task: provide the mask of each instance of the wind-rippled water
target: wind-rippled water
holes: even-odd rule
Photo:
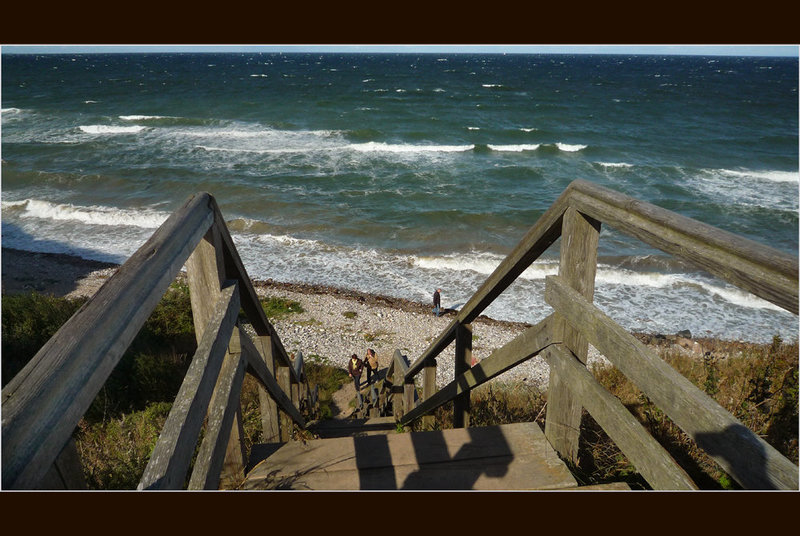
[[[798,62],[796,58],[581,55],[250,54],[150,54],[10,55],[2,56],[2,243],[5,247],[72,254],[100,260],[125,261],[190,194],[206,190],[216,197],[252,278],[325,284],[428,302],[435,287],[442,287],[445,307],[462,305],[574,178],[588,180],[796,255],[798,251]],[[788,339],[797,337],[797,317],[606,227],[602,228],[595,303],[625,327],[634,331],[667,332],[689,329],[695,334],[763,341],[777,334]],[[535,323],[549,313],[543,298],[544,277],[557,271],[558,243],[485,312],[491,317]]]

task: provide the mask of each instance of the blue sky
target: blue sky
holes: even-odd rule
[[[759,56],[781,56],[798,57],[798,45],[469,45],[410,45],[108,45],[73,45],[63,46],[49,45],[35,46],[31,45],[3,46],[2,51],[6,53],[54,53],[161,52],[299,52],[413,52],[451,53],[466,52],[514,53],[605,53],[628,54],[677,54]]]

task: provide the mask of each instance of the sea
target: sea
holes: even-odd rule
[[[216,198],[251,278],[324,285],[429,303],[435,288],[442,288],[442,306],[459,309],[574,179],[587,180],[797,256],[798,251],[798,57],[388,53],[193,53],[17,54],[2,51],[2,247],[123,263],[191,194],[206,190]],[[605,225],[601,230],[595,304],[629,331],[668,334],[688,329],[694,336],[760,342],[797,339],[798,317]],[[499,320],[536,323],[552,311],[544,300],[544,276],[557,273],[559,240],[483,313]]]

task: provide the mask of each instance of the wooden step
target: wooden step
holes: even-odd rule
[[[288,442],[250,470],[242,489],[378,490],[383,489],[432,490],[478,490],[563,489],[576,487],[577,483],[550,445],[536,422],[436,431],[403,433],[391,432],[383,434]]]

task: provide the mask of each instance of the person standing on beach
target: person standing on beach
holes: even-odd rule
[[[360,395],[360,378],[363,370],[364,364],[362,360],[358,358],[357,354],[352,354],[352,355],[348,363],[348,372],[351,378],[353,378],[356,391],[356,395]]]
[[[440,315],[441,303],[441,289],[437,288],[433,295],[433,303],[434,307],[433,311],[437,317]]]
[[[371,377],[374,375],[377,381],[378,365],[378,360],[374,349],[371,348],[367,350],[366,356],[364,360],[364,364],[366,368],[367,372],[367,385],[371,385],[372,381]]]

